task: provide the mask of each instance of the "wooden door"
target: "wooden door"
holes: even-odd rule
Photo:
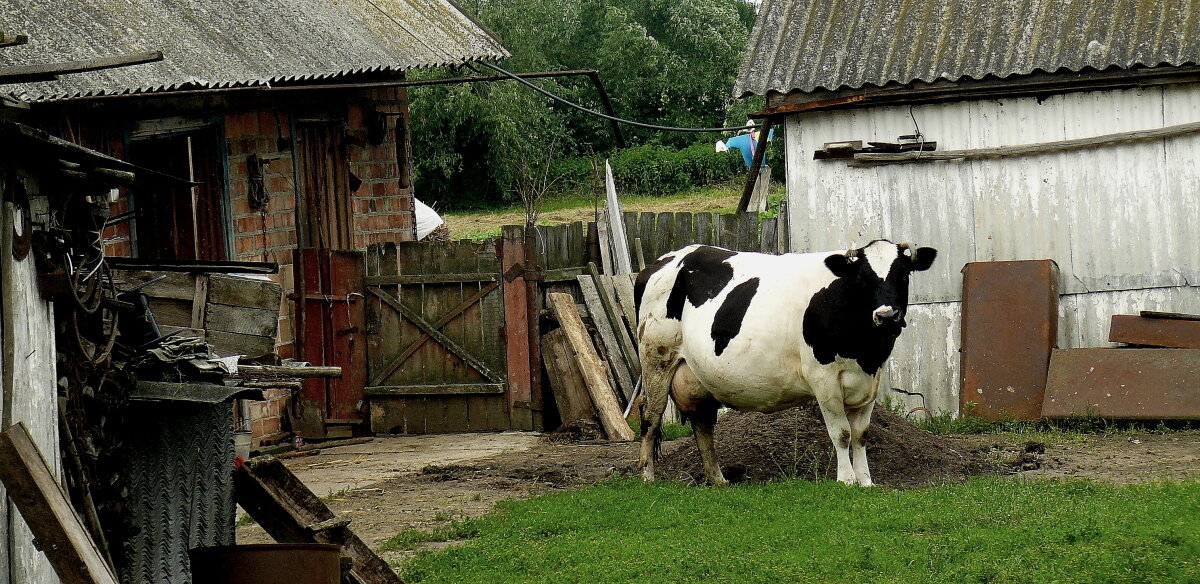
[[[370,401],[372,431],[378,433],[423,433],[501,430],[513,428],[507,396],[506,350],[504,340],[505,319],[502,277],[496,242],[461,242],[384,244],[368,250],[366,285],[369,376],[366,392]]]
[[[345,141],[345,125],[341,122],[300,122],[296,128],[296,139],[300,162],[301,190],[300,226],[301,246],[321,249],[346,250],[354,249],[353,240],[352,210],[350,200],[348,152]]]
[[[297,302],[297,358],[318,365],[341,366],[341,378],[319,379],[305,379],[301,394],[294,405],[293,425],[296,432],[306,438],[340,438],[367,433],[364,381],[367,366],[363,292],[363,256],[361,252],[308,249],[297,249],[294,255],[296,290],[301,291],[293,295]]]

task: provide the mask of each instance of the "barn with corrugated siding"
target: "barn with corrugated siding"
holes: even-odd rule
[[[964,264],[997,260],[1052,259],[1059,267],[1058,347],[1106,347],[1110,315],[1148,310],[1200,313],[1200,165],[1196,164],[1200,146],[1200,14],[1192,0],[842,0],[836,1],[764,0],[734,93],[766,96],[765,117],[786,127],[788,208],[793,252],[843,249],[880,237],[935,246],[941,253],[932,271],[913,278],[910,326],[898,342],[884,385],[923,394],[925,398],[890,393],[899,403],[955,413],[972,398],[960,396],[960,347]],[[868,142],[882,142],[890,154],[870,155]]]

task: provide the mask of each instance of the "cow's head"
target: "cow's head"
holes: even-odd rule
[[[914,271],[928,270],[936,257],[938,250],[928,247],[915,247],[909,244],[898,244],[885,240],[876,240],[862,248],[849,250],[844,254],[832,254],[825,259],[825,264],[836,277],[844,279],[849,284],[854,305],[871,311],[870,315],[875,326],[895,327],[898,335],[898,329],[905,326],[905,316],[907,308],[909,274]]]

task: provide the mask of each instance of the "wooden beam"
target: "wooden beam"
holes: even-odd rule
[[[19,423],[0,433],[0,480],[44,553],[63,584],[118,584],[117,579],[69,501],[23,423]]]
[[[443,396],[505,394],[504,383],[479,383],[474,384],[403,385],[399,386],[366,386],[365,391],[368,396],[418,396],[426,395]]]
[[[369,276],[365,278],[365,285],[396,285],[434,283],[456,283],[465,282],[469,283],[482,282],[496,282],[501,277],[497,272],[484,273],[440,274],[407,274],[380,276]]]
[[[762,167],[765,158],[771,130],[775,117],[766,117],[758,130],[759,139],[755,142],[756,146],[752,162],[747,175],[747,182],[744,188],[737,210],[739,213],[748,211],[751,198],[755,190],[755,186],[759,176],[759,171]]]
[[[324,543],[341,545],[343,557],[350,561],[350,573],[346,581],[358,584],[402,584],[401,580],[387,563],[377,555],[307,487],[275,457],[258,457],[247,461],[234,474],[236,502],[275,540],[282,543]]]
[[[564,330],[560,327],[542,336],[542,353],[547,374],[560,414],[563,424],[567,425],[580,420],[595,420],[595,410],[584,379]]]
[[[10,34],[0,31],[0,48],[22,45],[26,44],[28,41],[28,36],[23,34]]]
[[[379,368],[369,381],[367,385],[378,386],[426,342],[430,337],[428,333],[423,332],[420,336],[412,342],[395,357]],[[482,288],[476,293],[439,319],[433,326],[439,330],[452,320],[498,287],[498,282],[492,282]]]
[[[974,149],[927,152],[920,151],[897,153],[859,153],[854,155],[854,166],[869,166],[922,161],[967,160],[1034,155],[1097,147],[1128,142],[1153,140],[1200,132],[1200,122],[1191,122],[1160,128],[1116,133],[1084,138],[1011,146],[1003,146]]]
[[[427,321],[416,311],[408,307],[389,293],[375,288],[369,288],[370,293],[380,298],[386,304],[394,309],[428,335],[448,349],[489,380],[498,383],[503,382],[503,378],[484,363],[447,336],[431,323]]]
[[[595,350],[580,318],[573,298],[570,294],[560,293],[549,293],[548,298],[552,310],[567,336],[587,385],[592,401],[599,413],[601,423],[610,439],[616,441],[631,441],[637,438],[623,416],[615,392],[609,383],[604,366]]]
[[[613,375],[621,392],[627,400],[631,398],[636,382],[637,376],[633,373],[613,322],[606,314],[599,296],[598,285],[595,278],[581,275],[578,280],[585,304],[595,326],[599,337],[599,342],[603,347],[608,359],[609,369]]]
[[[341,377],[343,368],[336,366],[281,366],[259,365],[238,365],[238,373],[247,375],[262,374],[282,375],[303,378],[324,378]]]
[[[22,65],[5,67],[0,67],[0,78],[11,83],[14,78],[27,77],[40,77],[51,75],[78,73],[128,66],[163,60],[163,53],[159,51],[150,51],[130,54],[45,64]]]

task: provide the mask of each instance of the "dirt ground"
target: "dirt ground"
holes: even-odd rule
[[[557,440],[536,433],[510,433],[380,437],[371,443],[323,450],[319,454],[286,460],[286,464],[338,514],[351,519],[351,528],[374,549],[399,532],[410,529],[435,529],[454,520],[486,514],[497,502],[596,483],[618,473],[633,474],[637,455],[637,443],[586,443]],[[874,478],[878,484],[901,488],[963,478],[982,473],[998,473],[1026,479],[1053,478],[1084,478],[1121,484],[1162,480],[1200,480],[1200,432],[1087,435],[1063,435],[1059,441],[1037,442],[1001,435],[933,436],[891,413],[877,411],[870,437],[869,454]],[[718,423],[716,442],[726,475],[732,480],[759,481],[790,477],[813,478],[831,476],[835,467],[829,442],[815,409],[802,407],[771,415],[730,412]],[[659,466],[660,476],[695,481],[701,474],[693,439],[687,438],[666,443]],[[237,532],[238,543],[264,543],[272,540],[256,525],[242,525]],[[384,553],[389,561],[400,559],[402,552]]]

